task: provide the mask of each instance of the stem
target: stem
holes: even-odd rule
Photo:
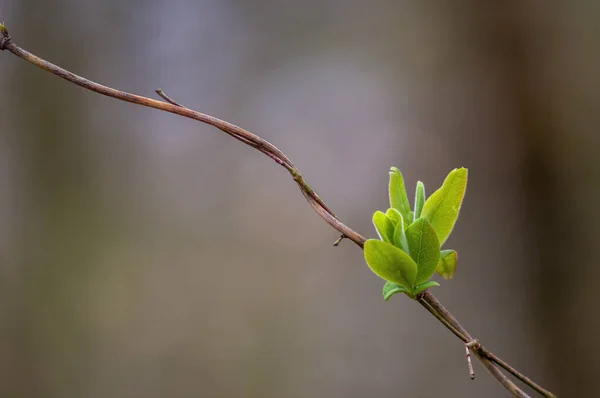
[[[478,342],[474,344],[469,344],[475,340],[468,332],[451,314],[429,291],[425,291],[418,299],[419,303],[437,318],[461,340],[466,344],[468,344],[475,354],[494,377],[510,391],[508,383],[516,388],[518,388],[501,373],[497,376],[488,366],[488,362],[492,367],[494,363],[505,369],[514,376],[545,397],[550,398],[556,398],[556,395],[543,388],[521,373],[507,363],[491,352]],[[527,396],[525,395],[514,395],[517,396]]]
[[[288,171],[311,206],[327,223],[342,234],[341,238],[336,241],[337,246],[343,237],[349,239],[362,248],[367,239],[341,222],[308,184],[304,179],[300,172],[285,154],[269,142],[250,132],[233,124],[209,115],[195,111],[184,106],[169,97],[160,90],[155,91],[167,102],[160,101],[119,90],[96,83],[51,63],[21,48],[12,42],[5,25],[0,24],[0,50],[7,50],[22,59],[38,67],[54,74],[68,81],[84,88],[103,95],[127,102],[168,112],[199,121],[206,124],[213,126],[245,144],[254,148],[266,155]],[[479,344],[472,348],[473,352],[494,378],[514,396],[524,398],[529,397],[506,377],[499,369],[496,364],[502,367],[544,396],[551,397],[556,397],[542,388],[497,357]],[[419,295],[418,301],[443,324],[464,342],[468,343],[473,340],[471,336],[439,302],[428,290]]]
[[[440,315],[433,306],[429,304],[429,302],[424,300],[422,296],[417,299],[419,303],[435,317],[454,334],[461,340],[466,343],[469,341],[468,338],[455,328],[444,316]],[[431,294],[427,291],[425,292]]]
[[[556,398],[556,395],[540,386],[534,382],[529,378],[519,372],[507,363],[480,344],[478,344],[473,348],[489,359],[503,368],[510,373],[515,377],[539,393],[543,396],[549,398]]]

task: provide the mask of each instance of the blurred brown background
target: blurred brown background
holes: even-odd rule
[[[183,104],[248,128],[277,145],[295,161],[307,179],[346,224],[372,238],[371,213],[387,206],[387,169],[394,164],[403,171],[411,189],[420,178],[431,194],[453,167],[470,167],[470,182],[462,215],[448,246],[460,252],[456,277],[434,293],[475,336],[508,362],[562,397],[591,397],[600,390],[598,305],[600,272],[596,248],[599,190],[600,2],[354,1],[190,0],[186,1],[0,0],[0,16],[18,45],[92,80],[151,97],[159,87]],[[348,241],[333,249],[338,234],[313,213],[286,172],[264,156],[212,128],[176,116],[126,104],[84,90],[40,70],[7,52],[0,54],[0,382],[1,397],[504,397],[509,395],[476,363],[477,379],[470,382],[461,343],[417,304],[401,296],[385,303],[381,297],[382,281],[369,271],[358,248]]]

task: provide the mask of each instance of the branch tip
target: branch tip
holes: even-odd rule
[[[0,36],[1,34],[0,41],[0,51],[4,51],[11,38],[10,37],[8,33],[8,31],[4,23],[0,23]]]
[[[474,339],[465,344],[465,346],[470,349],[479,349],[481,345],[478,339]]]

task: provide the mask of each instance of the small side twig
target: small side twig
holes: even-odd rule
[[[466,356],[468,364],[469,373],[471,380],[474,380],[475,378],[475,374],[471,360],[469,346],[468,348],[468,344],[465,344],[465,348]]]
[[[127,102],[168,112],[199,121],[215,127],[243,143],[256,149],[270,158],[289,172],[304,196],[315,212],[342,235],[335,243],[338,245],[342,239],[347,238],[363,248],[366,239],[361,235],[341,222],[304,179],[300,172],[287,156],[272,144],[258,136],[244,129],[226,121],[190,109],[173,100],[160,90],[155,91],[167,102],[160,101],[126,92],[102,85],[86,79],[34,55],[16,45],[12,41],[4,24],[0,24],[0,50],[7,50],[22,59],[36,66],[79,86],[97,93]],[[480,345],[472,346],[473,352],[476,356],[497,381],[514,396],[524,398],[529,397],[505,376],[496,365],[500,366],[546,397],[556,397],[518,372]],[[472,337],[428,290],[418,296],[418,302],[466,344],[473,341]]]
[[[519,372],[513,367],[483,346],[477,339],[472,340],[474,341],[467,343],[473,351],[474,350],[478,351],[481,355],[486,357],[504,369],[518,379],[538,392],[545,397],[556,397],[551,392],[543,388],[531,380],[531,379]]]
[[[158,89],[154,91],[166,101],[171,104],[181,107],[185,107],[183,105],[175,101],[165,94],[162,89]]]
[[[419,303],[435,316],[437,319],[444,318],[443,324],[450,330],[470,348],[480,361],[486,368],[506,389],[510,391],[516,396],[528,396],[526,395],[517,395],[517,390],[524,394],[522,391],[502,374],[495,365],[502,367],[518,379],[546,398],[556,398],[556,395],[540,386],[532,380],[516,370],[484,347],[478,340],[473,338],[466,330],[445,308],[429,291],[425,291],[418,299]]]
[[[339,246],[339,245],[342,241],[345,237],[346,239],[345,235],[341,235],[334,243],[333,246],[335,247]]]
[[[418,302],[431,312],[435,312],[444,319],[447,323],[443,322],[452,331],[456,331],[455,335],[465,343],[472,341],[473,339],[467,331],[460,324],[441,304],[428,290],[418,297]],[[528,398],[529,396],[505,376],[488,358],[481,355],[476,351],[473,352],[491,375],[506,389],[515,397]]]

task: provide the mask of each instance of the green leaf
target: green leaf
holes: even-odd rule
[[[406,235],[411,256],[417,265],[417,274],[415,284],[421,284],[427,281],[434,274],[440,259],[440,244],[436,233],[429,221],[423,218],[419,218],[407,228]]]
[[[373,223],[381,240],[390,243],[393,241],[394,231],[394,226],[391,220],[384,213],[380,211],[376,211],[373,216]]]
[[[388,243],[374,239],[370,239],[365,242],[364,249],[365,260],[373,272],[384,280],[411,288],[414,284],[417,273],[417,266],[411,257],[398,248]]]
[[[437,267],[436,271],[439,275],[448,280],[452,278],[455,272],[458,258],[457,252],[453,250],[441,250],[441,256],[440,261]]]
[[[395,166],[390,169],[389,191],[390,207],[397,209],[402,215],[406,223],[412,220],[410,216],[410,205],[406,191],[403,177],[400,171]]]
[[[402,285],[398,285],[388,281],[385,282],[383,289],[382,294],[385,301],[387,301],[394,295],[400,293],[405,293],[410,291],[408,288]]]
[[[385,213],[387,217],[391,220],[394,227],[400,222],[403,218],[399,211],[393,208],[389,208]]]
[[[413,293],[415,295],[416,295],[426,290],[431,287],[438,286],[440,286],[438,282],[434,281],[429,281],[422,284],[415,286]]]
[[[445,180],[442,186],[429,197],[425,203],[422,211],[421,216],[429,221],[437,233],[442,246],[450,234],[458,217],[460,209],[464,196],[467,184],[467,177],[468,173],[466,167],[452,170]]]
[[[414,216],[415,220],[421,217],[421,214],[425,200],[425,189],[424,184],[420,181],[418,181],[417,184],[415,193]]]
[[[393,238],[393,244],[400,249],[406,253],[410,255],[410,250],[406,236],[404,223],[401,215],[401,222],[398,223],[395,228]]]

